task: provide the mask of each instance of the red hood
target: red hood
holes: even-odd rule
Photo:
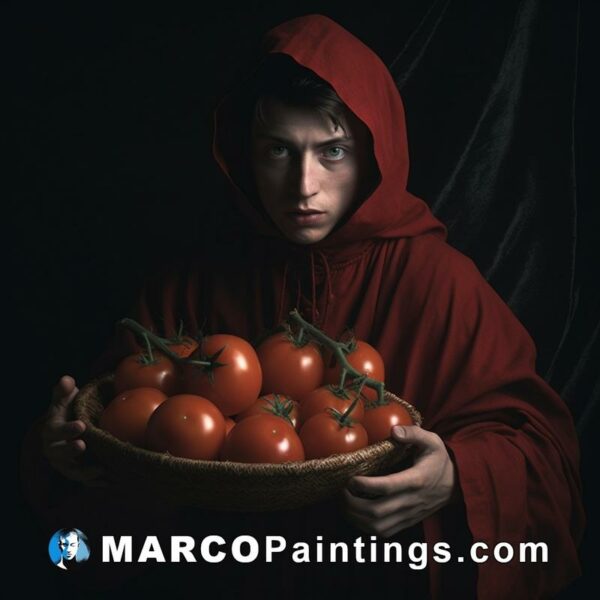
[[[386,66],[373,51],[342,27],[326,16],[316,14],[296,18],[279,25],[265,35],[255,69],[269,53],[283,53],[329,82],[341,99],[370,130],[373,138],[375,155],[381,176],[379,185],[342,226],[332,232],[323,240],[306,249],[324,249],[331,258],[339,253],[344,254],[354,245],[362,246],[367,239],[411,237],[431,232],[446,240],[446,227],[436,219],[423,201],[406,190],[409,162],[404,110],[399,92]],[[217,107],[214,117],[215,130],[213,148],[214,156],[234,187],[237,201],[241,210],[252,221],[259,235],[283,240],[283,236],[261,213],[244,192],[240,183],[242,156],[239,140],[242,123],[235,101],[237,90],[243,87],[243,81],[241,86],[227,95]]]

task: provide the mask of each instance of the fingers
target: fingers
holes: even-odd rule
[[[53,390],[52,400],[47,414],[47,418],[42,431],[42,438],[44,454],[53,468],[67,478],[84,484],[91,487],[103,487],[107,485],[105,468],[97,465],[87,465],[82,463],[83,456],[86,449],[86,443],[79,437],[87,430],[84,422],[80,420],[68,420],[69,406],[79,391],[73,378],[66,375],[60,378]]]
[[[384,496],[389,496],[405,492],[419,489],[423,484],[423,478],[419,469],[412,467],[411,468],[392,474],[381,476],[356,476],[350,479],[348,485],[348,489],[356,496],[364,498],[376,498]]]
[[[103,487],[107,485],[106,477],[106,470],[102,467],[98,465],[86,465],[81,463],[86,446],[83,440],[78,439],[70,441],[62,440],[49,445],[46,453],[49,463],[61,474],[69,479],[80,482],[93,487]]]
[[[395,498],[391,500],[383,500],[378,503],[372,500],[357,499],[348,491],[344,489],[345,510],[344,514],[348,521],[364,532],[386,538],[423,520],[428,514],[415,495],[409,495],[405,498]]]
[[[62,461],[67,461],[81,455],[86,450],[86,445],[84,441],[80,439],[74,440],[60,440],[48,444],[46,448],[46,454],[48,458],[55,462]]]
[[[387,497],[381,497],[377,499],[369,499],[357,497],[347,489],[343,489],[343,499],[348,510],[370,519],[381,519],[393,513],[410,507],[416,503],[415,494],[404,494]]]
[[[388,537],[396,533],[417,523],[419,519],[406,518],[405,514],[393,514],[384,518],[375,520],[360,514],[348,511],[345,516],[349,522],[362,531],[371,535],[376,535],[380,537]]]
[[[68,411],[68,407],[70,403],[79,391],[73,378],[65,374],[59,381],[53,390],[52,399],[48,412],[48,418],[54,418],[58,417],[66,419]]]
[[[57,441],[71,440],[80,436],[86,429],[85,423],[79,420],[65,422],[61,420],[48,420],[43,430],[42,435],[45,446]]]
[[[101,478],[105,475],[105,469],[97,465],[86,465],[81,463],[86,446],[85,442],[79,438],[75,440],[61,440],[48,444],[46,451],[46,455],[51,465],[59,472],[66,477],[73,480],[85,483],[90,483]]]

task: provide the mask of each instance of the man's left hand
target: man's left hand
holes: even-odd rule
[[[363,531],[383,537],[388,537],[421,521],[449,503],[457,485],[454,465],[441,438],[436,434],[416,426],[397,426],[392,429],[392,439],[404,444],[412,444],[417,448],[413,466],[400,472],[378,477],[362,476],[353,477],[343,492],[347,518]]]

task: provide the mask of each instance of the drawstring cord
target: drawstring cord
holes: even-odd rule
[[[310,256],[311,286],[311,310],[312,324],[316,323],[317,302],[316,291],[315,254],[321,259],[324,267],[326,278],[326,287],[324,311],[321,322],[326,324],[330,302],[334,299],[333,288],[331,280],[331,271],[327,257],[322,251],[310,249]],[[286,258],[283,273],[278,315],[278,323],[282,323],[285,301],[285,292],[287,284],[289,265],[290,259]],[[301,295],[301,279],[299,271],[297,269],[297,288],[296,307],[299,307]]]

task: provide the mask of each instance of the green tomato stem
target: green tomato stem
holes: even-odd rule
[[[143,336],[146,347],[146,351],[148,356],[148,364],[152,364],[157,361],[156,360],[153,354],[152,350],[152,346],[149,340],[148,334],[144,332]]]
[[[347,359],[345,354],[348,350],[349,344],[338,342],[332,339],[323,332],[303,319],[296,308],[289,313],[289,319],[301,327],[304,331],[309,333],[314,338],[330,349],[342,367],[342,382],[348,373],[354,378],[360,378],[365,377],[363,384],[372,389],[377,390],[377,404],[385,404],[384,394],[385,390],[384,383],[370,378],[354,369]]]
[[[360,399],[360,390],[356,395],[350,406],[346,410],[342,415],[339,423],[345,425],[347,421],[351,421],[351,414]],[[360,389],[361,389],[367,376],[363,376],[361,380],[361,384]]]
[[[119,321],[119,324],[130,330],[139,337],[144,338],[147,342],[149,348],[152,346],[160,350],[172,360],[177,363],[183,363],[192,362],[185,357],[181,357],[170,349],[161,337],[153,333],[134,320],[129,318],[124,318]],[[193,360],[194,364],[200,366],[211,366],[211,361],[205,361]],[[150,355],[152,356],[151,350]]]

